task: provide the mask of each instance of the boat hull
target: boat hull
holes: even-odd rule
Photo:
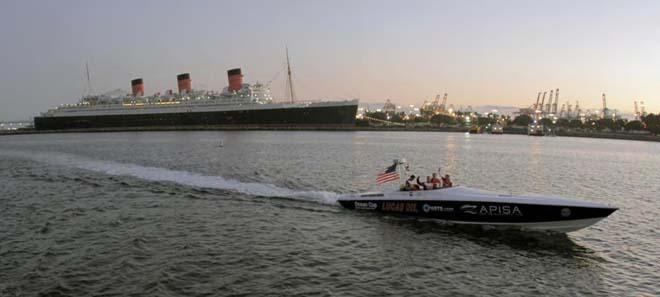
[[[267,108],[206,111],[198,111],[163,113],[148,113],[132,112],[124,114],[110,114],[67,116],[45,116],[35,117],[35,129],[42,130],[88,129],[109,128],[140,127],[175,126],[240,126],[263,127],[300,127],[337,128],[354,126],[357,108],[357,104],[319,106]]]
[[[583,229],[594,224],[603,219],[603,217],[598,218],[554,221],[529,223],[531,222],[517,223],[497,223],[493,222],[485,224],[466,221],[458,221],[442,220],[449,223],[468,225],[483,225],[491,227],[495,229],[503,229],[508,230],[510,229],[526,231],[552,232],[561,233],[568,233]]]
[[[344,208],[418,217],[439,220],[457,224],[485,225],[497,228],[561,232],[572,232],[589,226],[610,215],[616,208],[596,203],[579,201],[557,198],[548,198],[518,197],[509,195],[485,194],[481,192],[475,192],[472,199],[465,199],[471,195],[464,192],[448,189],[442,190],[411,192],[407,198],[399,193],[390,196],[378,193],[342,196],[338,201]]]

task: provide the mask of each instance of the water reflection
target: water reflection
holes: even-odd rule
[[[444,155],[446,170],[446,172],[456,172],[457,170],[458,155],[457,152],[458,148],[456,142],[456,136],[452,135],[448,137],[447,136],[446,141]]]
[[[410,232],[419,235],[437,235],[449,240],[466,240],[484,247],[492,247],[504,245],[512,249],[536,253],[540,255],[554,255],[581,260],[599,262],[604,261],[595,251],[574,241],[568,234],[509,230],[500,230],[481,226],[457,225],[430,219],[422,219],[399,216],[375,214],[360,214],[360,216],[376,216],[381,223],[385,224],[382,228],[389,233]]]
[[[361,257],[376,258],[385,257],[387,262],[413,281],[419,275],[431,275],[442,283],[456,288],[469,287],[472,292],[484,290],[493,293],[492,288],[520,290],[530,293],[529,288],[522,288],[519,284],[531,285],[540,282],[545,294],[556,295],[601,295],[603,289],[603,278],[606,261],[597,253],[564,234],[487,230],[481,228],[458,226],[398,216],[351,212],[351,224],[367,230],[367,234],[363,234],[362,246],[372,253],[359,253]],[[572,285],[554,286],[549,283]]]

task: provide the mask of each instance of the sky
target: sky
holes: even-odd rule
[[[194,89],[221,89],[227,85],[226,69],[242,67],[246,82],[269,82],[276,98],[285,98],[285,45],[289,48],[297,98],[304,100],[360,98],[361,102],[383,102],[386,98],[403,105],[420,104],[440,93],[448,93],[449,104],[457,105],[507,105],[527,107],[534,103],[538,92],[560,88],[560,103],[578,100],[583,107],[600,108],[602,92],[607,94],[609,108],[632,112],[634,100],[644,101],[648,112],[660,112],[660,1],[385,1],[313,1],[248,1],[170,1],[166,0],[60,1],[2,0],[0,7],[0,121],[28,119],[59,104],[76,103],[85,91],[85,63],[89,64],[93,91],[102,92],[118,89],[130,90],[130,80],[139,77],[144,79],[147,95],[176,88],[176,74],[190,72]]]

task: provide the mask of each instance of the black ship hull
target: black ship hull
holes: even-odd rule
[[[98,129],[109,128],[149,127],[168,126],[240,126],[273,127],[305,127],[330,128],[351,127],[355,125],[355,119],[357,111],[357,105],[348,104],[346,105],[318,106],[263,109],[256,109],[165,113],[122,114],[110,115],[62,116],[45,116],[35,117],[34,121],[36,130]]]

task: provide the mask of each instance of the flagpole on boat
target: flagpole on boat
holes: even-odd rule
[[[407,179],[408,173],[406,166],[403,165],[407,162],[406,161],[405,159],[395,159],[394,162],[396,165],[397,172],[399,172],[399,167],[403,167],[403,170],[400,171],[399,177],[400,183],[400,187],[404,185],[405,185],[405,180]]]

